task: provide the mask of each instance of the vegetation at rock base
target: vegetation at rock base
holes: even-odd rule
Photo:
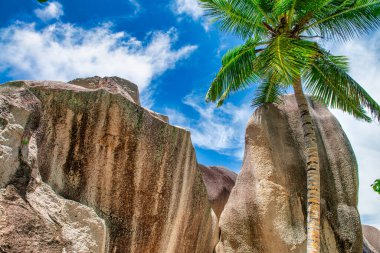
[[[379,193],[380,195],[380,179],[376,179],[378,180],[375,180],[373,184],[371,186],[375,192]]]
[[[305,146],[305,155],[307,159],[307,188],[308,192],[307,207],[307,252],[320,253],[320,174],[318,148],[316,139],[315,128],[310,112],[305,92],[312,95],[314,99],[327,106],[340,109],[360,119],[370,122],[373,118],[380,121],[380,107],[376,101],[348,74],[349,66],[347,57],[334,55],[323,47],[319,42],[325,38],[342,42],[370,32],[380,27],[380,1],[370,0],[319,0],[311,1],[289,0],[200,0],[202,6],[206,11],[206,15],[212,18],[219,26],[221,30],[236,35],[246,42],[228,51],[222,58],[222,66],[211,84],[206,97],[206,101],[216,101],[219,107],[233,93],[255,84],[258,84],[251,104],[255,107],[270,103],[280,103],[282,94],[289,88],[293,87],[300,112],[300,117],[303,129]]]

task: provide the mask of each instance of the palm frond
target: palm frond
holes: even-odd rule
[[[272,42],[257,58],[255,69],[260,70],[259,73],[271,73],[284,85],[291,85],[294,79],[298,78],[301,74],[303,68],[307,67],[307,65],[317,57],[319,53],[315,43],[310,41],[293,39],[285,36],[277,36]]]
[[[331,5],[334,0],[320,0],[306,1],[298,0],[294,8],[296,9],[297,14],[301,16],[305,15],[309,13],[313,13],[316,14],[322,11],[326,10],[326,7],[327,9],[329,5]]]
[[[340,109],[352,115],[357,118],[370,122],[372,118],[367,115],[366,110],[367,110],[371,113],[373,118],[380,120],[380,107],[372,97],[351,77],[347,73],[345,67],[347,68],[347,63],[344,62],[342,57],[333,56],[326,51],[322,51],[323,55],[315,60],[310,66],[310,68],[304,72],[304,79],[307,90],[318,100],[328,106]]]
[[[291,9],[295,1],[296,0],[278,0],[274,1],[273,11],[273,15],[280,15]]]
[[[206,15],[212,18],[212,21],[218,23],[223,31],[230,32],[245,39],[259,35],[264,37],[268,35],[268,31],[263,22],[273,23],[274,21],[268,16],[265,3],[265,0],[199,0],[202,6],[206,11]]]
[[[297,0],[293,0],[292,6],[290,10],[289,11],[289,25],[291,29],[297,30],[297,31],[301,29],[311,21],[317,16],[318,16],[318,13],[325,13],[327,8],[326,6],[330,3],[331,3],[331,0],[315,0],[311,1]]]
[[[380,27],[380,0],[347,0],[345,1],[341,0],[339,1],[332,1],[327,5],[319,12],[315,13],[313,21],[303,29],[306,32],[320,35],[326,38],[331,38],[336,40],[345,41],[368,33]]]
[[[259,73],[255,72],[254,68],[253,68],[256,57],[256,50],[257,46],[263,44],[257,39],[249,39],[246,43],[230,50],[225,54],[222,60],[222,66],[211,84],[206,96],[207,101],[218,101],[218,106],[220,106],[229,95],[232,92],[246,88],[249,84],[259,81]]]
[[[285,89],[280,85],[273,80],[273,79],[268,78],[263,80],[257,88],[256,88],[254,97],[251,104],[253,108],[256,108],[264,105],[269,103],[273,103],[278,104],[282,102],[281,95],[285,94]]]

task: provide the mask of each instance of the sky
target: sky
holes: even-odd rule
[[[189,129],[196,150],[198,162],[208,165],[222,165],[239,173],[243,155],[245,128],[253,110],[250,106],[253,88],[234,94],[221,109],[203,101],[209,85],[219,68],[222,55],[230,48],[242,42],[238,39],[221,32],[208,20],[195,0],[163,0],[159,1],[135,0],[96,1],[92,0],[71,1],[67,0],[53,1],[43,4],[33,0],[19,0],[17,1],[0,1],[0,83],[23,79],[68,81],[79,77],[100,76],[119,76],[138,84],[143,106],[169,116],[171,123]],[[363,223],[375,226],[380,229],[380,217],[379,213],[380,197],[369,187],[374,180],[380,177],[380,124],[374,123],[370,124],[356,120],[349,115],[333,110],[350,140],[358,160],[360,184],[359,191],[359,209]],[[351,74],[380,103],[380,91],[378,82],[380,75],[380,31],[346,43],[336,43],[328,42],[324,45],[334,53],[350,56]]]

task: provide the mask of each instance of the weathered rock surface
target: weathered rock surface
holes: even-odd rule
[[[57,215],[51,218],[55,211],[42,211],[45,201],[33,205],[37,198],[29,199],[37,192],[44,191],[38,199],[47,198],[53,194],[45,188],[44,182],[51,187],[54,192],[67,199],[71,200],[70,205],[56,199],[52,202],[65,207],[71,218],[70,210],[86,205],[94,210],[107,226],[107,240],[104,252],[122,252],[213,252],[217,220],[207,200],[207,193],[198,168],[189,132],[172,126],[139,105],[138,94],[128,82],[120,84],[118,78],[96,78],[75,80],[70,84],[46,81],[40,82],[29,81],[11,82],[0,87],[0,110],[1,114],[0,135],[0,187],[8,187],[1,191],[12,192],[14,200],[22,205],[31,204],[25,212],[25,224],[39,219],[41,226],[41,241],[60,234],[57,229],[62,225],[50,225],[50,220],[61,222],[66,216]],[[47,245],[46,252],[57,252],[64,247],[69,247],[64,238],[52,241],[52,245]],[[88,214],[82,214],[89,219],[82,219],[84,224],[79,225],[78,231],[93,225],[94,216],[91,220]],[[90,237],[96,239],[96,243],[102,251],[102,231],[98,229],[99,233]],[[34,159],[23,153],[24,149],[33,150]],[[37,244],[40,239],[36,237],[32,243]],[[68,207],[74,202],[78,207]],[[16,236],[15,232],[10,231],[10,236]],[[68,252],[80,252],[67,248]],[[11,219],[8,213],[5,219]]]
[[[106,238],[106,229],[104,220],[98,217],[94,211],[90,208],[73,201],[63,199],[55,194],[50,187],[43,183],[43,184],[28,192],[26,198],[21,197],[14,185],[10,185],[0,190],[0,252],[12,253],[29,252],[45,252],[54,253],[69,252],[86,253],[90,252],[99,253],[105,252]]]
[[[380,253],[380,231],[376,228],[371,226],[365,225],[362,226],[363,230],[363,234],[364,248],[364,253]]]
[[[237,174],[231,171],[226,168],[218,166],[212,166],[208,167],[200,164],[198,164],[198,169],[201,171],[204,183],[205,183],[210,203],[213,210],[219,219],[225,205],[227,202],[231,191],[235,184]]]
[[[40,103],[32,94],[26,91],[13,92],[9,89],[4,89],[0,94],[0,118],[3,123],[0,129],[0,252],[14,253],[25,252],[78,252],[82,253],[91,252],[104,252],[106,243],[106,229],[104,220],[98,217],[92,209],[76,202],[61,198],[48,186],[41,181],[37,165],[37,153],[36,132],[38,124]]]
[[[305,160],[303,152],[302,130],[299,121],[299,113],[293,96],[289,96],[284,99],[284,103],[278,106],[270,105],[259,108],[250,120],[246,130],[246,145],[243,166],[219,221],[221,230],[221,239],[216,248],[216,252],[233,253],[280,253],[294,252],[302,253],[306,252],[306,231],[305,227],[306,207],[306,183]],[[358,181],[356,160],[348,140],[335,117],[325,108],[316,103],[310,102],[312,114],[317,127],[317,134],[321,166],[322,226],[322,252],[326,253],[341,252],[362,252],[362,234],[360,220],[357,208]]]
[[[117,77],[104,77],[104,78],[97,76],[86,78],[81,78],[75,79],[69,82],[69,83],[89,89],[94,90],[103,89],[113,94],[120,94],[129,100],[141,106],[140,102],[139,93],[137,85],[127,80]]]
[[[137,85],[127,80],[117,77],[106,77],[102,78],[98,76],[93,77],[85,78],[80,78],[70,81],[69,83],[86,88],[93,90],[103,89],[113,94],[119,94],[123,96],[129,100],[141,106],[140,102],[139,93]],[[145,108],[143,108],[147,111],[153,116],[157,118],[166,122],[169,122],[168,117],[165,115],[160,114]]]

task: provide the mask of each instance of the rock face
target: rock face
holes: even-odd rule
[[[364,225],[362,226],[363,230],[363,234],[364,248],[364,253],[380,253],[380,231],[374,227],[366,225]]]
[[[246,147],[242,171],[238,175],[222,167],[208,167],[197,164],[189,131],[169,125],[167,117],[141,107],[137,86],[117,77],[75,79],[69,83],[44,81],[17,81],[0,86],[0,252],[77,252],[144,253],[148,252],[169,253],[218,253],[304,253],[306,249],[305,213],[306,209],[306,178],[302,131],[298,111],[294,97],[288,96],[280,106],[268,105],[257,110],[248,124],[246,134]],[[362,253],[362,232],[357,207],[357,192],[358,182],[356,161],[350,145],[338,122],[326,108],[310,101],[313,116],[316,124],[321,166],[322,210],[322,253]],[[364,225],[364,252],[379,252],[379,230]]]
[[[205,183],[208,195],[209,200],[212,208],[218,218],[219,218],[228,200],[231,191],[235,184],[237,174],[231,171],[226,168],[218,166],[213,166],[207,167],[198,163],[198,169],[201,171],[204,183]]]
[[[299,114],[294,96],[289,96],[284,99],[284,103],[278,106],[268,105],[258,109],[250,120],[246,130],[246,141],[245,154],[242,169],[219,221],[221,232],[221,237],[216,249],[218,253],[243,253],[247,252],[258,253],[302,253],[306,252],[306,231],[305,227],[306,207],[306,183],[305,160],[303,152],[303,138],[302,131],[299,121]],[[335,117],[325,108],[316,103],[310,102],[312,114],[317,128],[317,134],[321,166],[322,228],[321,246],[324,253],[362,252],[362,234],[360,220],[357,208],[357,191],[358,187],[357,164],[351,147],[348,140]]]
[[[129,100],[139,105],[140,105],[139,93],[137,85],[127,80],[117,77],[106,77],[102,78],[98,76],[87,78],[81,78],[75,79],[69,82],[69,83],[89,89],[94,90],[102,89],[107,91],[113,94],[120,94]]]
[[[41,238],[56,238],[48,245],[42,245],[37,236],[28,249],[33,252],[34,243],[41,246],[41,252],[58,252],[69,244],[75,244],[63,234],[71,234],[73,240],[77,238],[76,232],[91,228],[88,234],[84,233],[81,248],[96,246],[100,252],[212,252],[216,230],[216,219],[207,200],[207,192],[199,172],[189,132],[169,125],[162,118],[139,106],[137,88],[127,81],[116,78],[96,78],[78,79],[71,83],[23,81],[8,83],[0,87],[0,185],[3,198],[9,198],[23,206],[25,202],[34,203],[27,209],[22,208],[18,211],[25,214],[25,224],[40,220]],[[83,224],[78,224],[79,228],[66,226],[69,232],[59,232],[58,228],[63,226],[54,224],[73,224],[70,212],[80,213]],[[6,211],[5,220],[13,219],[9,211],[12,202],[0,207]],[[61,206],[68,214],[56,214],[56,206]],[[48,198],[52,201],[54,208],[44,210]],[[16,235],[14,231],[6,231],[12,239]],[[1,244],[8,245],[11,241],[2,238]],[[101,227],[103,221],[106,226],[106,237]],[[67,252],[80,252],[73,249],[67,248]],[[77,208],[87,208],[85,213]],[[61,195],[65,200],[53,194]],[[89,212],[91,207],[95,212]]]
[[[25,252],[47,252],[51,253],[72,252],[84,253],[91,252],[101,253],[105,252],[106,238],[106,229],[104,220],[98,217],[94,211],[90,208],[73,201],[63,199],[55,194],[47,184],[42,184],[28,192],[26,196],[22,197],[14,186],[10,185],[0,190],[0,252],[14,253]]]

